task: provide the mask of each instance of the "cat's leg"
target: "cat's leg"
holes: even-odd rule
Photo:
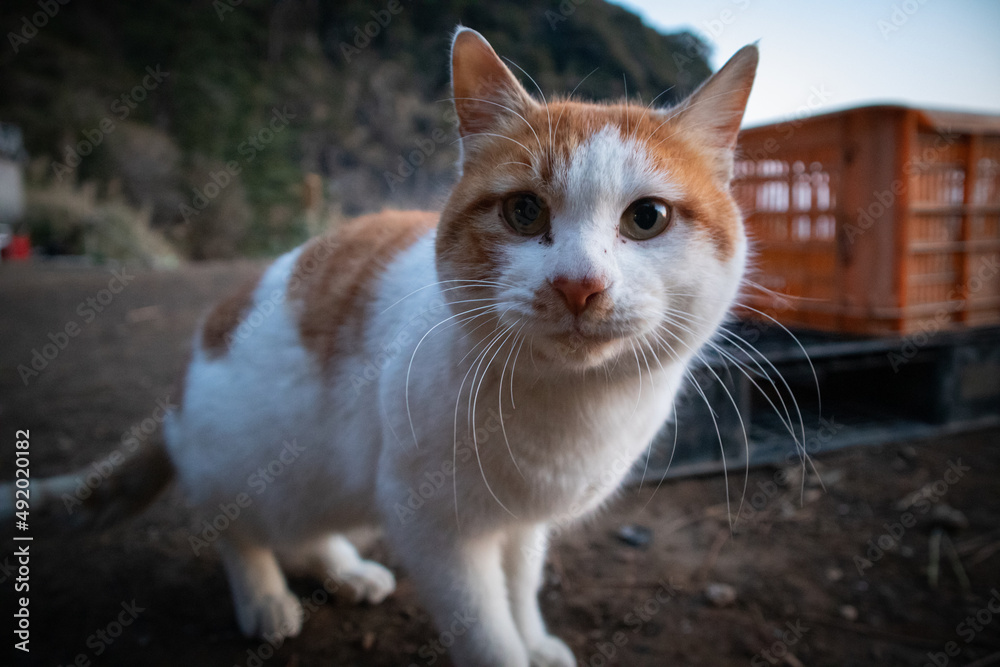
[[[352,542],[344,535],[336,534],[313,542],[302,549],[294,556],[295,560],[309,569],[323,579],[329,577],[339,586],[346,588],[357,602],[379,603],[395,591],[396,583],[395,578],[391,571],[377,562],[363,559]]]
[[[503,563],[514,621],[528,649],[531,667],[574,667],[576,663],[573,654],[563,641],[548,633],[538,604],[538,595],[542,582],[544,562],[547,549],[547,535],[544,525],[514,527],[508,534],[503,553]]]
[[[527,651],[515,625],[508,600],[502,564],[502,535],[498,533],[472,539],[434,525],[408,525],[405,530],[397,529],[392,536],[396,552],[403,561],[418,590],[421,600],[432,616],[440,633],[436,646],[451,644],[449,651],[454,663],[461,667],[527,667],[529,663]]]
[[[231,588],[238,625],[244,636],[261,638],[276,644],[288,637],[298,636],[302,626],[303,611],[300,603],[288,588],[274,552],[266,547],[220,538],[218,546]]]

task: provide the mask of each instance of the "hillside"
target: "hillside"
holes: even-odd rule
[[[322,188],[328,213],[353,215],[389,204],[437,206],[452,177],[456,150],[449,103],[447,50],[450,33],[459,22],[474,27],[536,80],[546,95],[577,90],[577,96],[594,99],[619,98],[626,92],[647,101],[666,90],[658,100],[667,105],[691,90],[709,74],[704,45],[691,35],[663,35],[642,24],[637,16],[600,0],[580,0],[478,3],[465,0],[360,2],[199,0],[189,2],[101,3],[76,0],[63,6],[52,0],[51,17],[40,14],[39,2],[5,1],[0,16],[7,43],[0,59],[0,121],[21,125],[32,162],[28,177],[34,188],[87,183],[90,201],[121,198],[195,258],[275,252],[297,242],[318,223],[303,213],[305,174],[314,174],[312,200]],[[36,237],[73,252],[72,223],[52,221],[52,207],[41,206],[28,216]]]

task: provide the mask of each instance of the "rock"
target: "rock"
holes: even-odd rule
[[[642,548],[647,546],[651,540],[652,532],[649,528],[634,524],[623,525],[617,532],[616,537],[622,542],[634,548]]]
[[[784,468],[784,472],[785,486],[791,489],[796,489],[800,488],[803,473],[801,465],[794,465]]]
[[[160,320],[163,316],[161,307],[158,305],[152,305],[129,310],[126,314],[126,320],[131,324],[139,323],[143,322]]]
[[[840,607],[839,610],[841,617],[850,622],[856,621],[858,617],[858,610],[854,606],[845,604]]]
[[[732,605],[736,601],[737,595],[737,591],[733,586],[723,583],[710,583],[705,590],[705,596],[713,605],[720,608]]]

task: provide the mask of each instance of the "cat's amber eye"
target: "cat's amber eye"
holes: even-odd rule
[[[670,205],[660,200],[649,198],[644,198],[634,202],[626,209],[621,218],[619,228],[623,235],[634,240],[644,240],[652,238],[663,232],[670,224],[674,212]]]
[[[535,194],[528,192],[519,192],[508,196],[501,202],[501,209],[504,219],[513,230],[522,235],[531,236],[541,233],[548,227],[550,215],[549,209],[545,202]]]

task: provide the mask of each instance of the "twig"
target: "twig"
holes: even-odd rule
[[[803,663],[791,652],[789,651],[784,658],[785,663],[791,667],[804,667]]]
[[[1000,550],[1000,540],[986,545],[974,552],[974,555],[970,562],[970,565],[976,565],[986,560],[995,554]]]
[[[1000,662],[1000,652],[997,652],[976,661],[967,664],[966,667],[984,667]]]
[[[948,640],[944,638],[915,637],[877,629],[857,623],[846,623],[823,617],[813,617],[807,616],[806,619],[810,622],[831,627],[842,630],[864,635],[877,637],[887,640],[931,648],[942,645]]]
[[[969,593],[971,589],[971,584],[960,558],[950,537],[945,533],[944,540],[947,555],[954,571],[959,580],[961,586],[964,593]]]
[[[956,545],[957,552],[963,556],[967,556],[979,550],[985,546],[1000,544],[1000,529],[995,529],[985,533],[967,538]]]
[[[858,623],[848,623],[826,617],[803,615],[804,621],[865,635],[878,637],[883,639],[907,644],[932,648],[944,645],[953,638],[940,636],[936,637],[930,636],[916,637],[878,629]],[[990,637],[982,636],[986,633],[981,633],[968,645],[974,645],[995,648],[1000,647],[1000,643]]]
[[[940,562],[940,553],[941,539],[943,532],[941,528],[934,528],[929,539],[929,562],[927,571],[928,581],[930,588],[936,590],[938,585]]]

